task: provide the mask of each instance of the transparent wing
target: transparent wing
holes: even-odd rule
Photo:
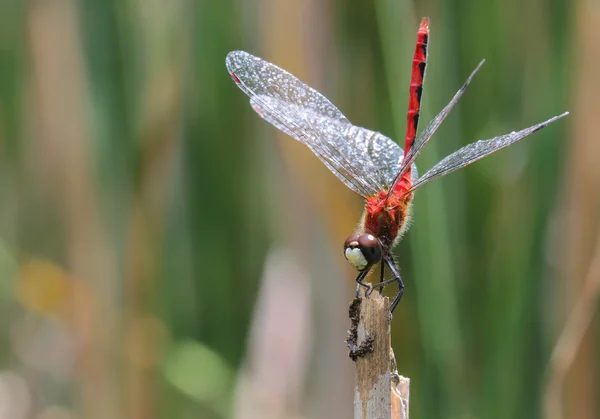
[[[440,161],[415,182],[411,190],[415,190],[427,183],[437,178],[445,175],[470,164],[496,151],[506,147],[545,127],[570,113],[566,112],[548,120],[528,128],[515,132],[485,140],[481,140],[470,144],[462,148]]]
[[[452,99],[440,113],[432,120],[415,140],[412,146],[408,152],[400,168],[396,178],[393,183],[394,185],[402,176],[411,164],[413,164],[416,159],[450,112],[458,102],[475,75],[484,63],[486,60],[482,60],[468,78],[462,87],[458,91]]]
[[[264,119],[287,134],[306,145],[325,163],[327,167],[351,189],[363,197],[373,195],[386,188],[393,180],[402,161],[402,151],[396,143],[381,134],[362,128],[353,126],[334,105],[323,96],[284,70],[255,56],[241,51],[235,51],[228,54],[226,61],[227,67],[235,82],[250,98],[253,109]]]
[[[345,116],[326,98],[318,92],[304,83],[288,72],[258,57],[243,51],[231,51],[226,58],[226,64],[228,71],[238,77],[241,84],[234,79],[239,86],[248,96],[263,95],[272,97],[291,104],[295,104],[302,108],[319,115],[349,123]]]
[[[402,162],[403,154],[401,149],[394,141],[379,133],[347,123],[342,123],[307,111],[292,104],[281,102],[270,97],[256,96],[251,99],[251,104],[254,110],[264,119],[287,134],[307,145],[326,165],[326,166],[354,191],[359,185],[361,190],[356,192],[364,196],[372,195],[386,189],[392,182]],[[280,115],[284,114],[294,121],[294,127],[282,125]],[[273,110],[277,111],[274,117]]]

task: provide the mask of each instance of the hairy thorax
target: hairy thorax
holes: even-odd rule
[[[386,202],[387,194],[383,191],[377,196],[367,198],[363,220],[362,224],[365,231],[379,238],[385,248],[390,250],[394,243],[400,236],[409,219],[410,206],[412,199],[412,192],[407,193],[397,189],[395,193]]]

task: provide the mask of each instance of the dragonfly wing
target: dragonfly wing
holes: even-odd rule
[[[471,74],[463,85],[454,96],[450,102],[445,106],[435,118],[433,118],[413,143],[397,175],[397,179],[400,179],[403,174],[419,155],[448,115],[458,102],[461,97],[464,93],[474,77],[485,61],[486,60],[482,60]]]
[[[251,98],[251,106],[264,119],[287,134],[307,145],[325,164],[330,170],[352,190],[364,197],[375,195],[389,186],[393,180],[402,162],[403,152],[397,144],[387,137],[379,133],[353,125],[348,122],[329,118],[312,112],[289,103],[267,96],[258,95]]]
[[[287,134],[306,145],[325,163],[327,167],[351,189],[363,197],[374,195],[386,187],[393,179],[400,165],[402,153],[399,147],[390,139],[380,134],[358,127],[354,127],[330,101],[286,71],[257,57],[242,51],[235,51],[228,54],[226,61],[227,68],[236,84],[250,97],[253,109],[264,119]]]
[[[481,140],[467,145],[443,159],[434,166],[413,184],[412,191],[431,181],[468,165],[496,151],[506,147],[514,143],[543,128],[553,122],[567,115],[568,111],[548,120],[528,128],[486,140]]]
[[[380,133],[356,126],[349,126],[344,133],[344,141],[336,145],[347,157],[350,162],[353,172],[362,174],[361,176],[366,177],[377,185],[377,192],[388,190],[396,175],[402,163],[403,157],[403,151],[394,141]]]
[[[275,98],[287,103],[296,105],[302,109],[333,119],[348,122],[344,115],[326,98],[314,89],[305,84],[290,73],[271,63],[243,51],[233,51],[226,56],[226,66],[238,86],[249,96],[263,95]]]

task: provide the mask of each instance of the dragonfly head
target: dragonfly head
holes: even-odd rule
[[[370,234],[363,234],[353,233],[346,241],[344,245],[344,254],[349,263],[353,265],[358,271],[363,271],[374,264],[378,263],[382,257],[382,250],[380,242],[376,237]]]

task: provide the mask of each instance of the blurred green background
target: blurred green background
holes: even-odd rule
[[[359,219],[362,204],[305,147],[279,133],[256,116],[225,70],[225,55],[241,48],[287,69],[331,99],[352,122],[403,140],[412,54],[420,16],[431,16],[429,62],[423,102],[422,126],[443,107],[482,58],[488,61],[417,163],[421,173],[445,155],[467,143],[528,126],[569,109],[572,115],[510,148],[423,188],[416,194],[412,227],[396,251],[407,289],[393,319],[393,342],[400,373],[411,378],[412,418],[600,418],[600,322],[595,311],[599,285],[600,146],[596,124],[600,110],[600,2],[555,0],[510,1],[442,0],[310,1],[2,0],[0,8],[0,419],[137,418],[351,418],[354,370],[344,343],[355,275],[343,259],[342,244]]]

